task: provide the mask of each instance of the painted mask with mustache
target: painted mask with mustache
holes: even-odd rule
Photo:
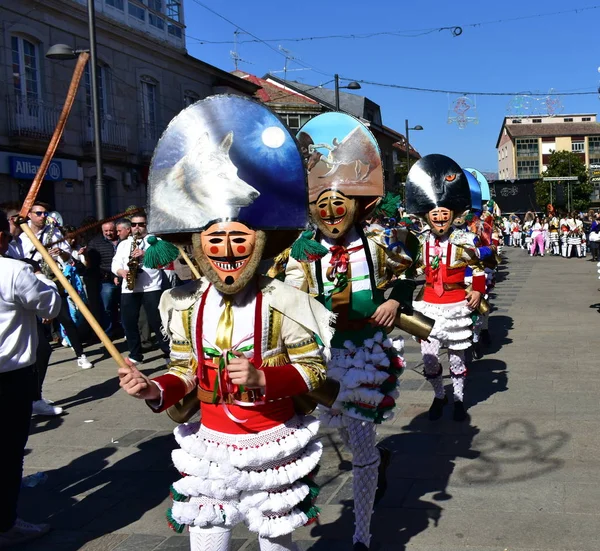
[[[235,294],[244,288],[255,274],[264,251],[266,236],[264,232],[259,230],[254,230],[239,222],[225,221],[212,224],[201,233],[192,235],[195,255],[204,276],[222,293],[230,295]]]
[[[321,232],[328,238],[337,239],[346,234],[356,221],[358,210],[358,199],[349,197],[338,191],[328,190],[320,194],[316,202],[309,204],[310,208],[311,216]]]
[[[443,207],[437,207],[437,208],[430,210],[425,216],[426,221],[435,235],[441,237],[449,233],[453,224],[455,216],[454,211],[448,209]]]

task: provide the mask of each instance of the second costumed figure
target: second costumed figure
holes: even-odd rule
[[[177,531],[189,530],[192,551],[228,551],[232,528],[242,522],[259,536],[260,551],[284,551],[294,549],[291,532],[317,517],[313,502],[319,490],[312,480],[321,457],[322,444],[315,439],[319,423],[315,418],[296,413],[293,397],[316,390],[325,379],[325,366],[321,346],[329,346],[331,313],[308,295],[272,279],[256,275],[262,258],[271,258],[289,245],[307,223],[306,179],[303,161],[295,141],[276,116],[265,107],[249,99],[235,96],[214,96],[188,107],[171,122],[156,148],[150,172],[149,225],[152,232],[180,240],[191,237],[203,277],[199,280],[163,293],[160,305],[161,320],[172,345],[168,372],[151,380],[134,367],[120,369],[121,385],[129,394],[147,401],[154,411],[163,411],[194,395],[201,404],[201,422],[181,424],[174,432],[179,448],[172,452],[173,463],[182,476],[172,486],[173,504],[167,515],[170,525]],[[155,246],[168,249],[166,241],[159,240]]]
[[[473,313],[479,306],[486,289],[486,276],[480,261],[482,249],[477,247],[477,235],[456,226],[464,225],[464,219],[471,204],[470,190],[466,175],[457,163],[444,155],[432,154],[422,158],[410,169],[406,185],[406,207],[408,213],[421,216],[430,228],[421,235],[421,261],[427,282],[412,304],[414,309],[435,320],[434,328],[428,340],[420,341],[425,375],[432,385],[435,397],[429,411],[429,419],[436,420],[442,416],[444,406],[447,402],[442,376],[442,366],[439,360],[441,346],[447,346],[454,393],[454,420],[463,421],[466,417],[464,402],[464,387],[467,370],[465,363],[465,350],[471,346]],[[465,281],[468,266],[472,267],[472,284],[468,291]]]
[[[330,427],[339,428],[343,439],[352,453],[355,526],[354,549],[368,549],[370,542],[370,523],[374,504],[385,490],[385,469],[389,461],[389,451],[376,448],[376,425],[392,415],[399,376],[404,366],[402,338],[394,340],[387,337],[403,304],[410,304],[414,287],[413,281],[398,277],[411,267],[418,252],[418,239],[405,229],[386,230],[380,226],[363,227],[363,221],[383,196],[384,184],[380,153],[374,137],[363,124],[351,116],[340,113],[326,113],[313,118],[299,131],[298,138],[307,163],[311,218],[317,232],[308,232],[293,245],[286,269],[286,282],[310,293],[337,316],[327,376],[339,381],[341,387],[337,402],[321,415],[321,420]],[[391,293],[386,300],[383,292],[391,286]]]

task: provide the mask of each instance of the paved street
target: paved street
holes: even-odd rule
[[[388,493],[375,511],[373,550],[448,551],[597,551],[600,528],[600,370],[598,359],[600,295],[595,263],[551,257],[531,259],[523,250],[509,249],[501,268],[490,326],[495,341],[487,356],[471,365],[466,395],[471,419],[462,425],[450,420],[451,408],[447,408],[446,418],[433,424],[425,418],[433,394],[420,373],[418,346],[412,341],[407,341],[408,368],[403,376],[397,417],[379,430],[382,441],[394,451]],[[22,547],[23,551],[87,551],[188,550],[187,537],[170,532],[165,520],[169,484],[178,476],[170,463],[173,424],[165,414],[155,415],[140,402],[119,391],[115,366],[96,345],[87,353],[97,366],[89,371],[78,370],[71,350],[55,350],[45,386],[45,395],[66,409],[61,418],[34,418],[25,465],[27,475],[41,471],[49,475],[45,484],[23,490],[21,514],[26,520],[51,522],[55,530],[41,541]],[[322,438],[326,449],[319,478],[322,484],[320,524],[300,529],[295,536],[303,549],[338,551],[351,549],[352,499],[349,456],[334,433],[324,432]],[[233,551],[255,551],[257,543],[242,526],[234,530]],[[165,368],[158,351],[148,353],[144,371],[150,376]]]

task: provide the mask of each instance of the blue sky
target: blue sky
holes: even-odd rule
[[[200,0],[212,9],[261,39],[305,37],[323,35],[356,34],[461,26],[463,33],[455,38],[449,29],[418,36],[380,36],[367,39],[335,39],[292,42],[281,40],[270,43],[272,49],[261,43],[239,43],[237,52],[246,63],[240,63],[239,69],[261,76],[266,72],[283,69],[285,58],[278,51],[279,44],[302,61],[288,63],[288,70],[309,67],[313,70],[289,71],[288,78],[315,85],[332,80],[334,72],[345,78],[428,88],[478,92],[547,92],[551,89],[561,92],[596,92],[600,79],[600,57],[596,39],[600,18],[600,2],[545,0],[464,1],[428,0],[413,1],[373,0],[322,1],[317,4],[238,0]],[[475,167],[482,171],[497,171],[496,140],[511,97],[469,96],[477,102],[478,125],[470,124],[462,130],[446,121],[456,95],[407,91],[364,84],[359,92],[380,105],[384,124],[402,133],[408,117],[410,126],[421,125],[425,130],[410,132],[411,142],[421,154],[440,153],[453,157],[461,166]],[[233,41],[235,27],[208,11],[193,0],[184,0],[189,53],[228,72],[235,69],[229,53],[234,44],[201,44],[197,39],[209,41]],[[560,98],[565,113],[596,113],[600,104],[597,93]],[[518,18],[591,7],[596,4],[599,8],[468,27],[469,24]],[[240,33],[239,42],[253,38]]]

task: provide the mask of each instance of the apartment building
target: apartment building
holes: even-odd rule
[[[581,157],[587,166],[600,165],[600,124],[596,120],[596,114],[569,114],[569,115],[514,117],[504,118],[496,146],[498,157],[498,176],[500,180],[536,178],[546,170],[549,156],[554,151],[571,151]]]
[[[226,93],[253,95],[258,86],[191,56],[186,51],[184,8],[181,0],[96,0],[96,13],[99,93],[102,150],[107,216],[124,211],[129,205],[145,205],[148,168],[153,150],[166,125],[182,108],[211,94]],[[0,95],[5,107],[0,110],[0,202],[23,200],[47,146],[58,119],[75,65],[74,61],[55,61],[45,58],[46,51],[54,44],[66,44],[76,49],[88,49],[87,0],[20,0],[0,4]],[[94,152],[91,83],[87,68],[64,134],[38,197],[53,205],[67,222],[75,224],[95,212],[94,186],[96,175]]]

